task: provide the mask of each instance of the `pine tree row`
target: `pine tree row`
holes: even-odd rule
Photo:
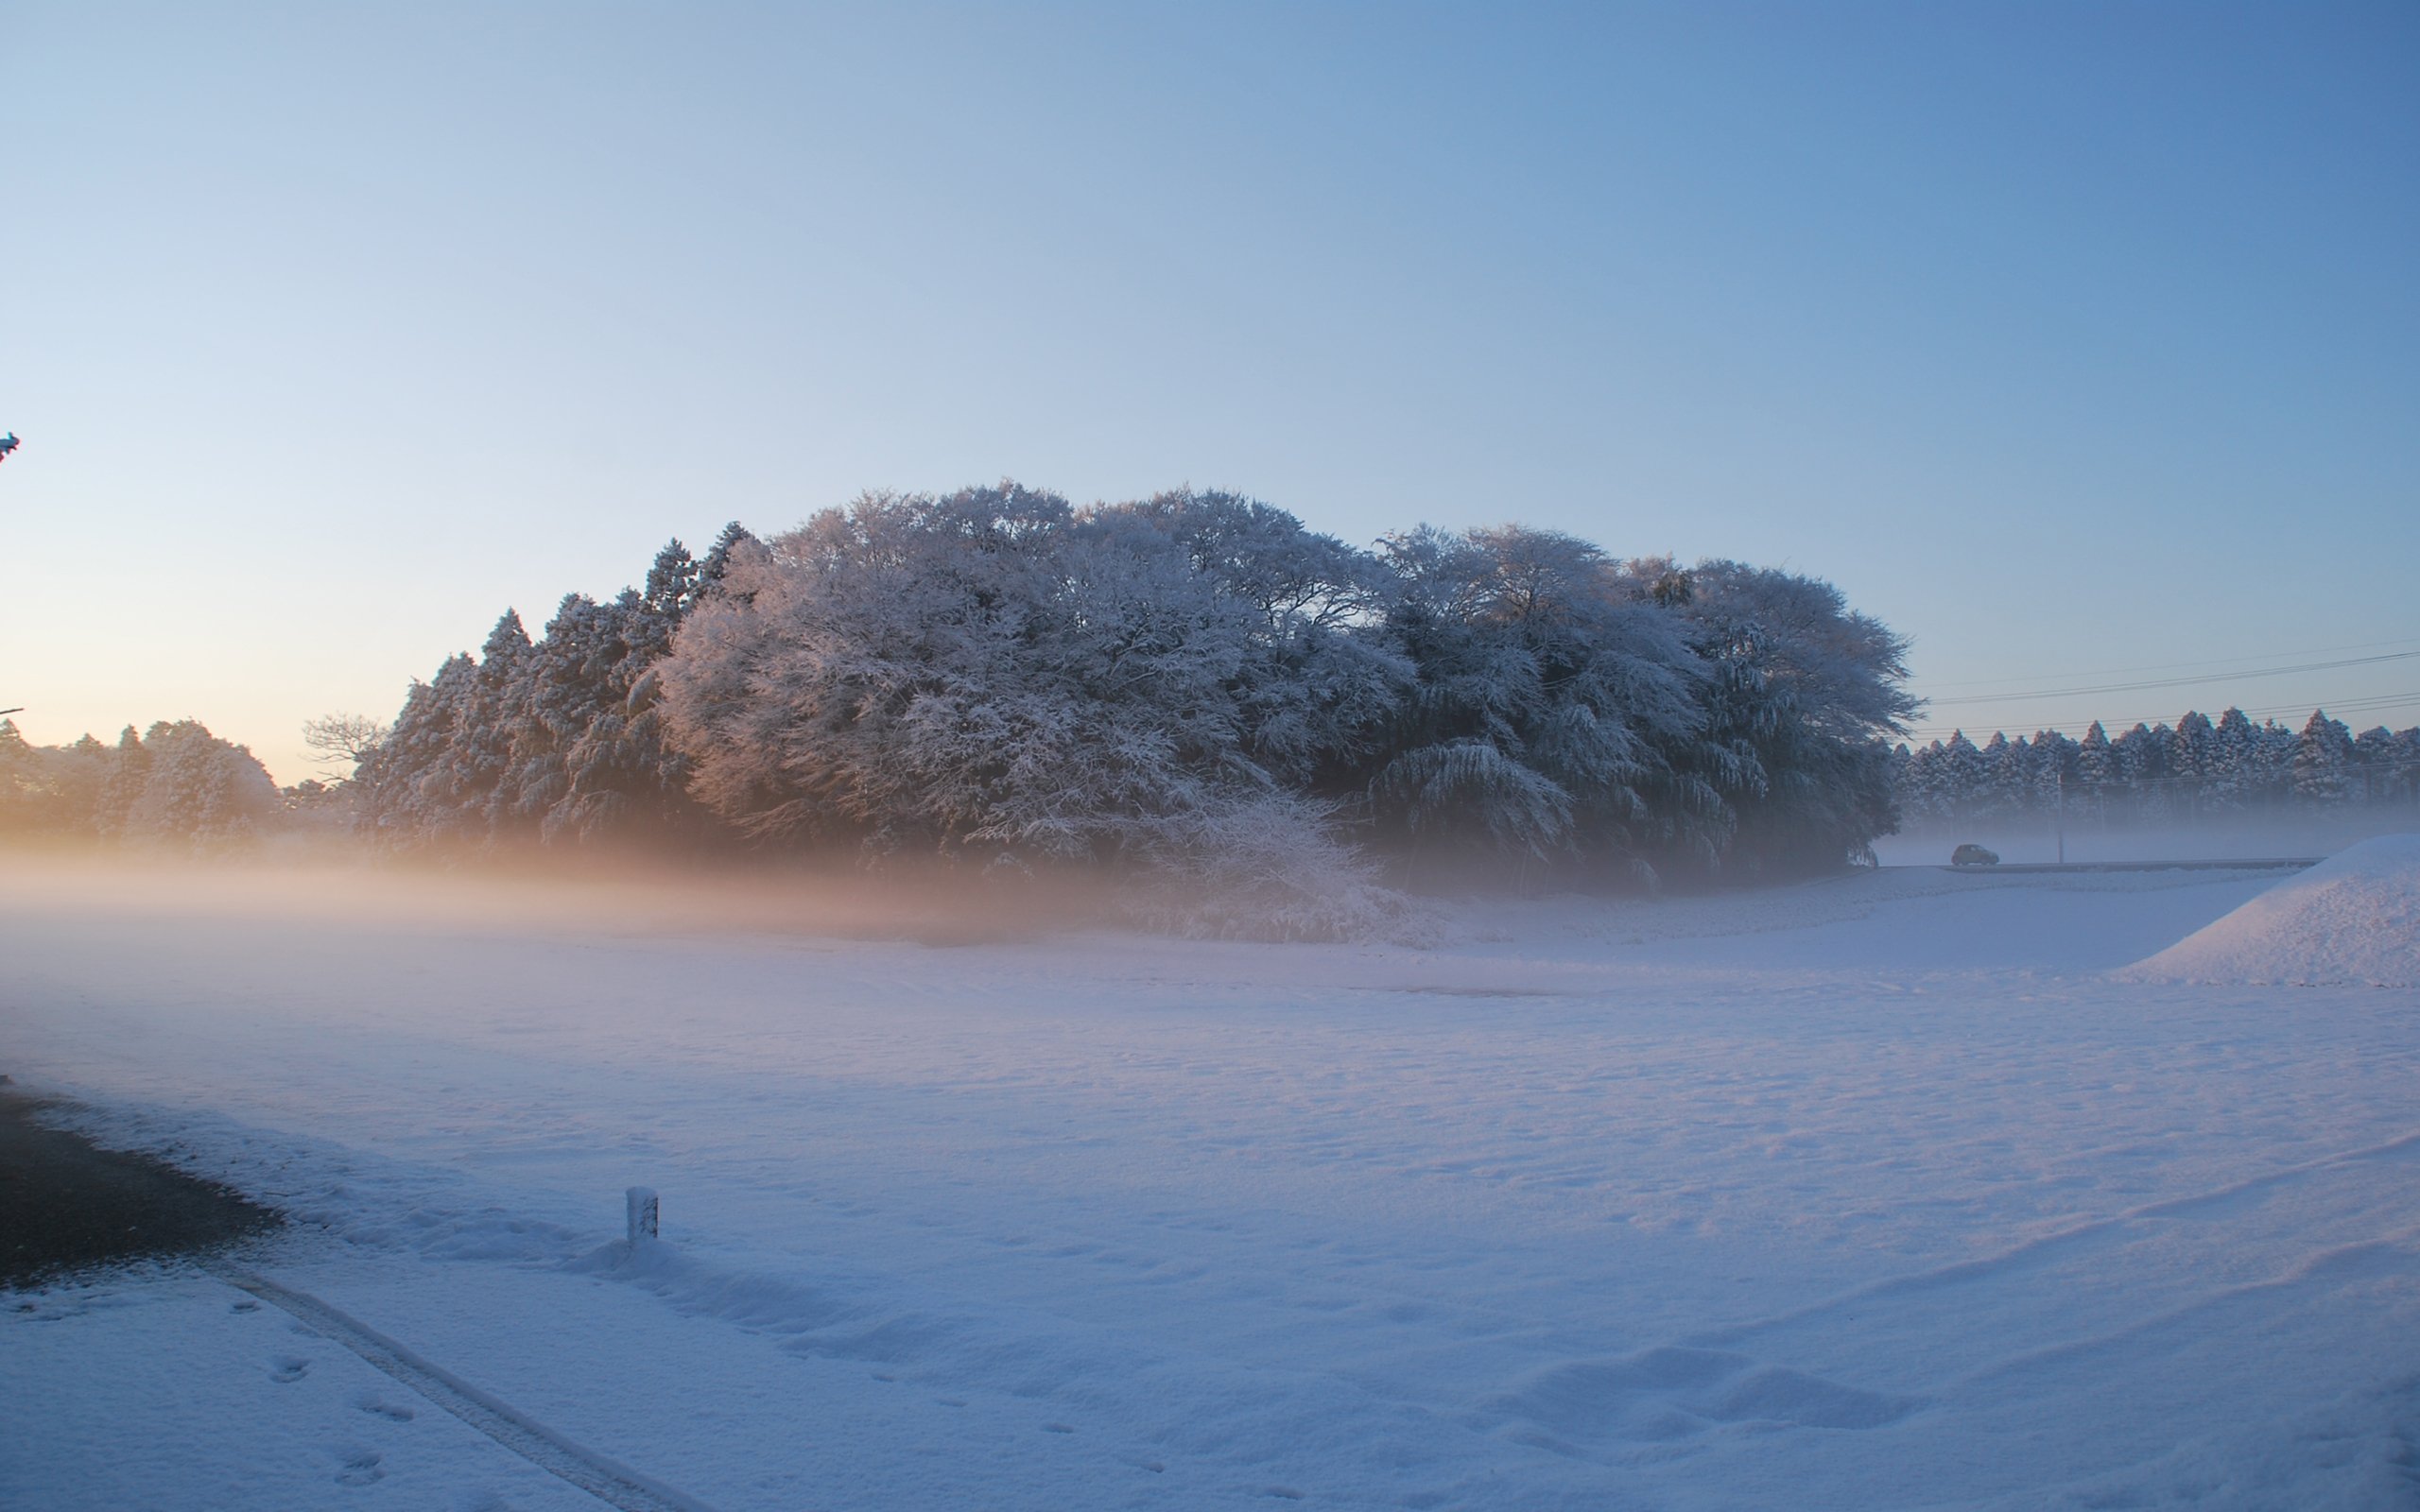
[[[2420,727],[2396,732],[2381,727],[2355,735],[2342,723],[2316,710],[2298,732],[2273,720],[2255,725],[2239,709],[2228,708],[2215,722],[2197,711],[2186,713],[2174,724],[2138,725],[2113,740],[2097,720],[2080,741],[2053,730],[2013,740],[1998,732],[1979,747],[1961,731],[1919,749],[1898,747],[1893,761],[1898,803],[1909,828],[2039,819],[2059,814],[2108,822],[2166,822],[2361,806],[2420,808]]]

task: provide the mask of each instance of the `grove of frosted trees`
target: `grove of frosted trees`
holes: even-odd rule
[[[2175,724],[2137,725],[2113,740],[2097,721],[2080,741],[2053,730],[2013,740],[1999,732],[1979,747],[1962,732],[1913,751],[1903,746],[1893,754],[1900,808],[1910,828],[2035,820],[2057,815],[2108,824],[2190,822],[2359,809],[2399,809],[2420,817],[2420,727],[2397,732],[2379,727],[2356,735],[2343,724],[2316,710],[2299,730],[2273,722],[2256,724],[2238,709],[2229,708],[2216,721],[2188,711]]]
[[[0,836],[51,840],[113,840],[180,849],[216,847],[254,840],[286,823],[286,805],[266,770],[247,748],[219,739],[196,721],[157,722],[141,735],[129,726],[112,747],[88,734],[71,746],[51,747],[27,744],[12,720],[0,719]]]
[[[733,525],[701,559],[672,542],[639,587],[605,603],[571,595],[534,640],[515,614],[419,684],[349,784],[363,826],[390,845],[654,841],[947,858],[984,868],[1104,862],[1297,893],[1388,870],[1420,881],[1559,874],[1572,880],[1788,873],[1840,866],[1894,825],[1892,739],[1910,712],[1901,640],[1812,578],[1725,561],[1618,560],[1584,540],[1515,526],[1455,533],[1417,528],[1363,550],[1309,530],[1287,512],[1234,494],[1181,490],[1132,503],[1077,507],[1055,494],[1005,483],[942,495],[872,494],[763,541]]]

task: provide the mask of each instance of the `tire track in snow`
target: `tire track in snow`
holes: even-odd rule
[[[227,1283],[284,1310],[510,1451],[622,1512],[713,1512],[702,1503],[643,1476],[564,1437],[326,1303],[227,1262],[205,1260],[203,1267]]]

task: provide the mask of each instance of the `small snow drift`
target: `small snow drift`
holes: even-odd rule
[[[2183,940],[2119,974],[2136,980],[2307,985],[2355,984],[2405,988],[2420,986],[2420,834],[2395,834],[2367,840],[2269,890]]]

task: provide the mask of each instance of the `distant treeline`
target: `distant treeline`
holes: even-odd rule
[[[1900,746],[1894,759],[1897,799],[1908,827],[2042,819],[2059,815],[2111,823],[2163,822],[2383,806],[2420,809],[2420,727],[2396,732],[2380,726],[2355,736],[2344,724],[2316,710],[2299,731],[2273,721],[2255,724],[2239,709],[2228,708],[2216,721],[2191,711],[2174,724],[2138,725],[2113,740],[2097,721],[2080,741],[2053,730],[2013,740],[1999,732],[1979,747],[1962,732],[1916,750]]]
[[[256,840],[291,823],[288,801],[248,748],[220,740],[194,720],[154,723],[144,734],[128,726],[112,747],[88,734],[70,746],[42,748],[26,742],[12,720],[0,719],[0,836],[68,840],[116,840],[180,847],[218,847]]]

